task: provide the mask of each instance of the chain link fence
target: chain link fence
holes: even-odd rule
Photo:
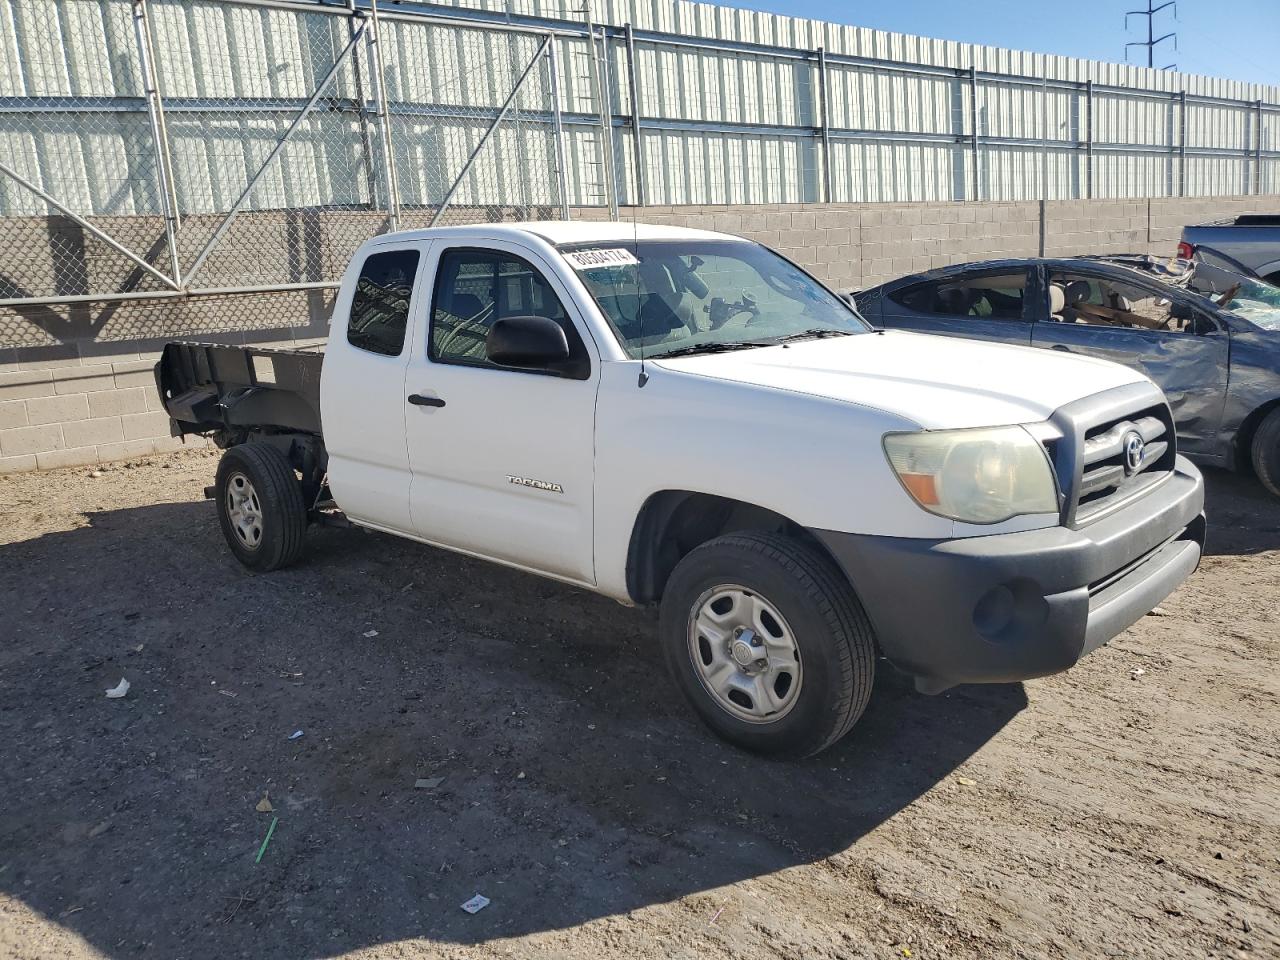
[[[429,14],[394,4],[236,0],[4,0],[0,41],[0,307],[332,288],[357,244],[385,230],[449,223],[568,217],[574,207],[633,205],[1067,200],[1261,193],[1280,190],[1280,104],[1019,74],[1010,64],[926,63],[751,42],[591,24],[589,7],[564,4],[546,21],[462,8]]]
[[[599,123],[598,103],[579,58],[590,53],[585,41],[543,30],[502,27],[353,7],[207,0],[11,0],[0,27],[0,305],[9,306],[329,288],[361,241],[387,230],[433,224],[566,217],[570,188],[578,203],[604,202],[600,158],[593,164],[585,155],[604,141],[582,131]]]

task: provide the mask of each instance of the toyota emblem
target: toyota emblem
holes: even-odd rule
[[[1132,475],[1140,471],[1143,467],[1145,454],[1145,442],[1142,436],[1136,432],[1128,432],[1122,441],[1125,471],[1127,475]]]

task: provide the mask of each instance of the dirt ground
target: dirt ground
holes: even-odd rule
[[[202,450],[129,466],[0,477],[0,956],[7,957],[629,957],[721,958],[1280,957],[1280,506],[1249,479],[1209,474],[1210,552],[1198,574],[1162,608],[1067,674],[1022,685],[962,688],[928,699],[883,665],[871,707],[851,735],[829,753],[799,765],[755,760],[713,740],[673,696],[653,640],[654,616],[522,574],[359,530],[314,530],[300,567],[255,577],[233,562],[202,492],[217,462]],[[459,909],[476,892],[493,902],[473,916]],[[124,676],[133,687],[122,701],[103,696]],[[274,815],[279,821],[260,861],[254,862]],[[275,814],[255,809],[266,793]]]

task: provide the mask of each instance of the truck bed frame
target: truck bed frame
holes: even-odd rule
[[[158,391],[171,420],[172,436],[198,435],[210,437],[222,449],[252,440],[270,444],[281,450],[301,475],[304,499],[312,512],[320,509],[328,496],[325,481],[327,460],[322,431],[320,403],[320,378],[323,361],[322,350],[276,349],[180,341],[167,343],[155,368]]]

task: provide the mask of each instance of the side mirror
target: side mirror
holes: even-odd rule
[[[486,356],[493,364],[521,369],[550,370],[569,361],[570,353],[567,338],[561,326],[550,318],[539,316],[516,316],[498,319],[491,327],[486,340]]]

